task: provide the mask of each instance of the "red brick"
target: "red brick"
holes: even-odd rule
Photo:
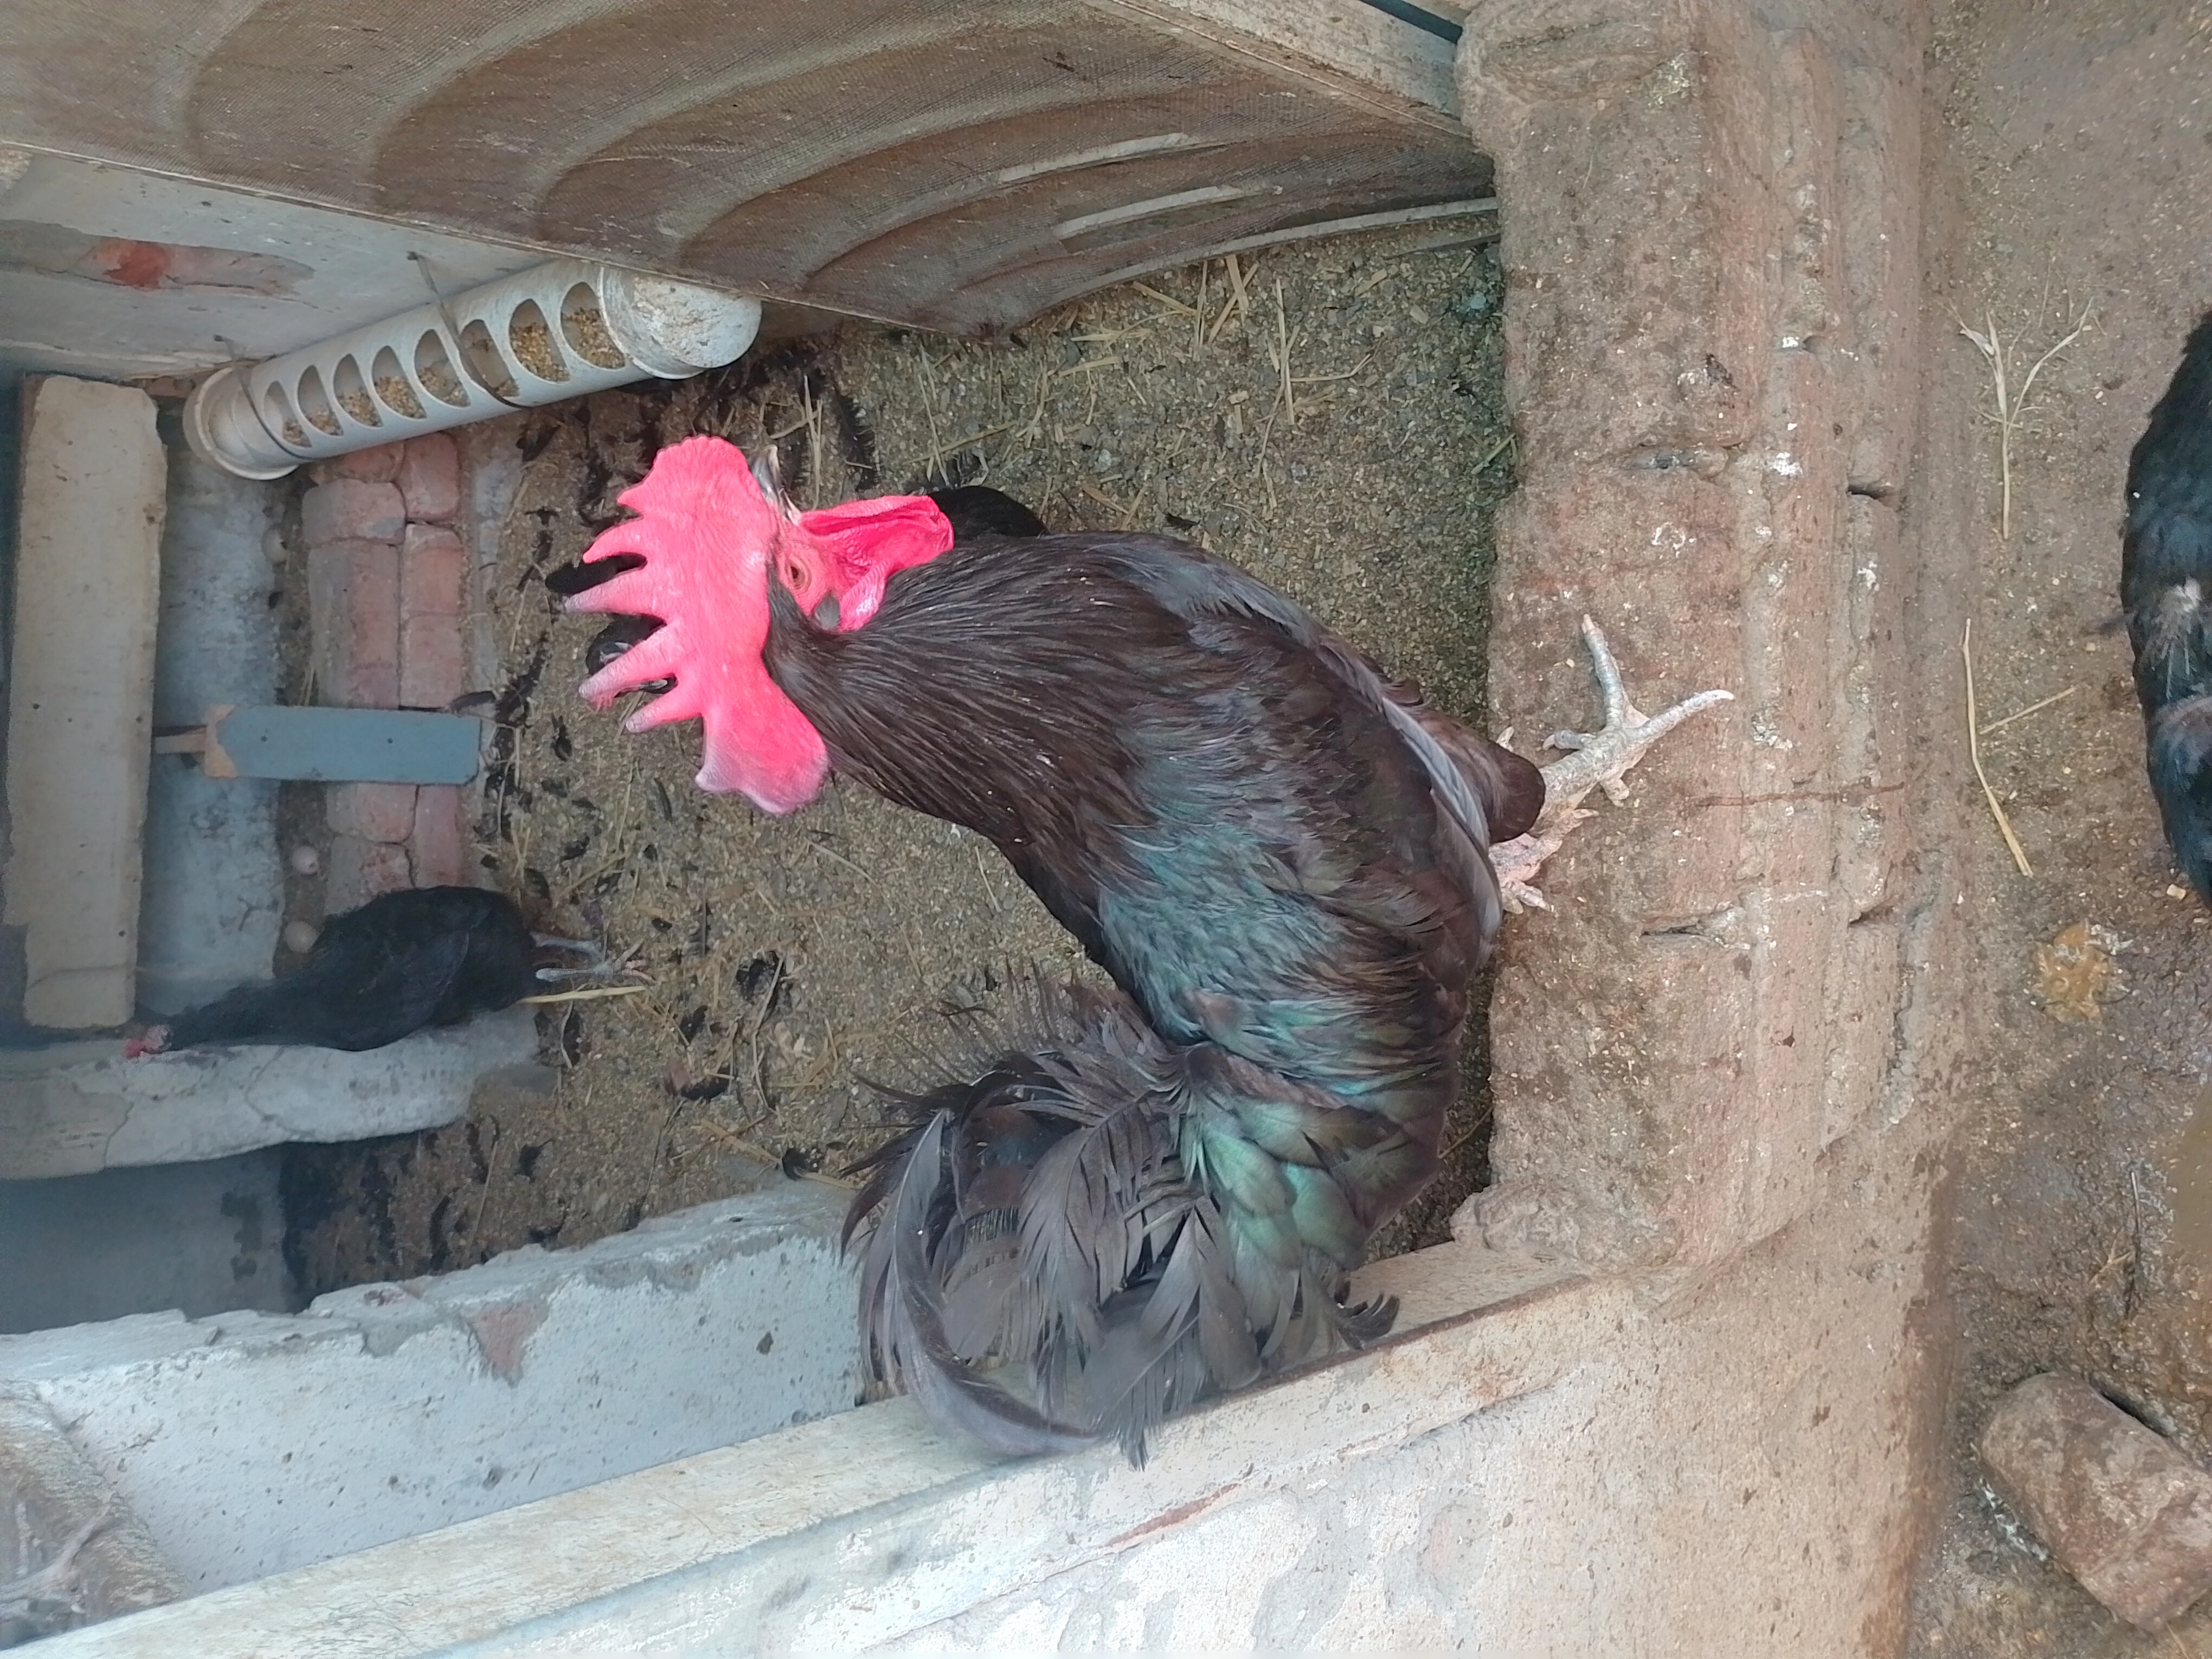
[[[416,809],[416,785],[383,782],[351,782],[330,785],[325,796],[325,818],[332,831],[374,842],[398,843],[405,842],[413,831]]]
[[[311,638],[319,702],[331,706],[390,708],[398,706],[399,672],[399,553],[396,547],[372,542],[350,541],[315,546],[307,553]]]
[[[440,431],[409,440],[398,470],[397,483],[404,495],[408,516],[415,520],[438,523],[450,522],[457,514],[459,507],[459,456],[456,444],[450,434]]]
[[[410,885],[407,853],[403,846],[366,841],[357,836],[339,835],[331,838],[325,886],[325,908],[330,915],[354,909],[370,898]]]
[[[342,477],[309,488],[302,501],[302,534],[310,546],[350,539],[398,543],[404,531],[406,516],[400,491],[397,484]]]
[[[471,846],[465,816],[465,793],[459,786],[423,786],[417,790],[410,850],[416,887],[468,884],[471,872]]]
[[[381,483],[392,481],[399,469],[404,445],[393,443],[359,451],[313,464],[309,470],[310,482],[319,484],[343,478]]]
[[[443,708],[465,690],[466,660],[460,624],[458,617],[434,615],[410,616],[403,622],[398,697],[399,706],[417,708]]]
[[[428,614],[458,617],[464,613],[467,556],[458,537],[449,529],[411,522],[406,528],[402,544],[403,616],[412,617]]]

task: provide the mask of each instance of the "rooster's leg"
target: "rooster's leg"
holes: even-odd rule
[[[1528,833],[1493,847],[1491,854],[1505,908],[1547,908],[1534,882],[1544,862],[1558,851],[1573,826],[1590,816],[1579,804],[1594,789],[1601,789],[1616,803],[1626,799],[1625,775],[1657,739],[1692,714],[1733,698],[1725,690],[1709,690],[1690,697],[1655,716],[1645,716],[1631,703],[1618,664],[1597,624],[1585,616],[1582,629],[1603,700],[1603,724],[1596,733],[1557,732],[1549,738],[1549,746],[1571,752],[1543,769],[1547,796],[1544,810]]]

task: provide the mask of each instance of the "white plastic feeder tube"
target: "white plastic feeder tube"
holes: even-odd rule
[[[307,460],[334,456],[653,377],[679,380],[737,360],[752,343],[760,322],[759,302],[676,281],[576,261],[556,261],[255,365],[227,365],[199,385],[186,404],[183,421],[190,446],[199,457],[244,477],[275,479]]]

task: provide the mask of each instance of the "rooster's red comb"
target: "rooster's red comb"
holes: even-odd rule
[[[582,556],[586,563],[627,553],[646,562],[569,600],[571,611],[634,613],[659,617],[665,625],[585,683],[581,694],[597,708],[653,680],[672,677],[675,687],[628,717],[633,732],[697,716],[704,725],[704,760],[696,781],[704,790],[743,792],[768,811],[788,812],[813,797],[827,775],[827,754],[818,733],[769,676],[762,658],[769,625],[769,581],[786,579],[806,611],[834,593],[842,629],[860,627],[875,613],[892,573],[933,557],[951,545],[951,529],[933,503],[921,496],[860,501],[787,520],[767,497],[741,451],[719,438],[697,435],[661,451],[646,477],[619,497],[638,516],[605,531]]]

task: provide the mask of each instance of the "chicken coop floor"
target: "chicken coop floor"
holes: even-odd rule
[[[1492,510],[1513,480],[1498,356],[1499,275],[1483,221],[1456,233],[1401,232],[1220,262],[1105,293],[989,346],[867,329],[761,350],[724,373],[671,388],[584,398],[515,428],[524,465],[491,599],[503,653],[503,758],[489,787],[482,843],[499,883],[556,931],[637,951],[648,990],[546,1011],[545,1046],[562,1067],[550,1095],[484,1087],[467,1122],[438,1133],[289,1154],[290,1257],[304,1291],[459,1267],[528,1242],[574,1245],[762,1177],[763,1164],[828,1176],[880,1142],[887,1109],[866,1081],[922,1081],[1034,971],[1079,972],[1075,947],[981,840],[844,787],[786,821],[696,791],[696,726],[631,738],[574,696],[597,619],[564,616],[552,591],[660,445],[704,429],[751,447],[775,438],[802,503],[913,489],[939,479],[990,483],[1032,504],[1052,526],[1158,530],[1200,540],[1275,581],[1456,714],[1482,716]],[[1452,1208],[1485,1178],[1488,1136],[1481,1054],[1469,1055],[1469,1091],[1448,1129],[1449,1170],[1383,1242],[1389,1250],[1443,1239]]]
[[[1985,736],[1983,759],[2034,872],[2020,874],[1983,813],[1975,927],[1989,1028],[1955,1164],[1954,1283],[1960,1339],[1951,1418],[1953,1488],[1917,1594],[1915,1654],[2092,1659],[2212,1653],[2212,1605],[2202,1604],[2163,1635],[2130,1631],[2031,1551],[1985,1498],[1971,1445],[1999,1394],[2031,1373],[2057,1369],[2083,1375],[2202,1458],[2212,1453],[2212,1167],[2206,1156],[2212,1059],[2212,927],[2201,904],[2180,894],[2142,775],[2142,731],[2118,609],[2118,530],[2128,453],[2178,362],[2185,332],[2212,301],[2212,7],[2155,0],[1996,0],[1957,8],[1942,24],[1931,70],[1932,118],[1959,171],[1935,188],[1964,200],[1963,259],[1932,295],[1928,339],[1960,418],[1992,412],[1990,368],[1954,323],[2002,337],[2013,383],[2081,325],[2041,370],[2012,438],[2012,533],[2002,534],[1997,429],[1984,421],[1984,503],[1973,640],[1975,685],[1984,726],[2058,698]]]

